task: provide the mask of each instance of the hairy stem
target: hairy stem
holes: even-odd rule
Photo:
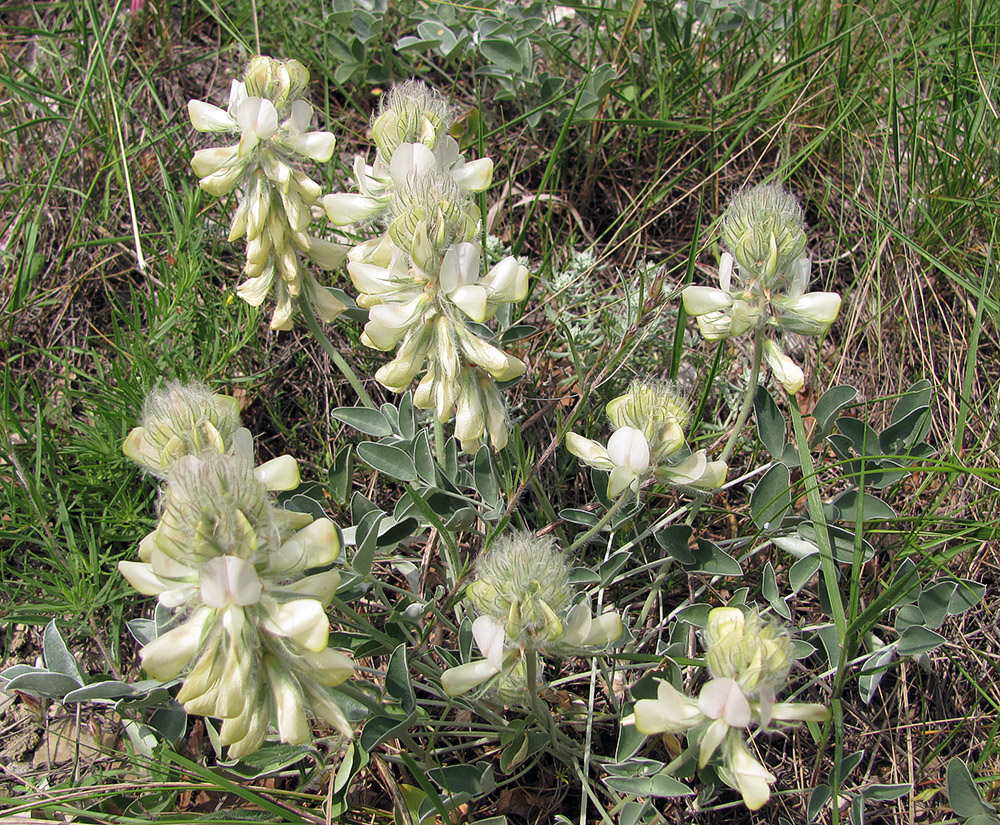
[[[361,383],[356,374],[332,342],[320,325],[312,307],[308,300],[300,297],[298,304],[306,321],[307,326],[312,334],[320,344],[325,353],[329,356],[344,377],[355,391],[358,398],[366,407],[377,409],[376,405]]]

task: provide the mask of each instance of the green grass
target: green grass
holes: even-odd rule
[[[995,609],[1000,293],[997,269],[1000,7],[989,2],[792,3],[781,20],[749,19],[707,37],[699,25],[661,0],[576,5],[578,30],[544,26],[526,34],[539,65],[495,79],[476,51],[393,50],[424,13],[457,29],[470,13],[464,6],[399,2],[368,40],[353,32],[343,3],[257,4],[261,52],[306,63],[320,120],[338,135],[336,162],[314,172],[329,190],[345,188],[352,156],[367,151],[367,118],[386,82],[419,75],[451,96],[466,119],[465,144],[498,164],[483,213],[502,200],[493,232],[538,275],[518,318],[539,328],[516,352],[530,364],[528,378],[510,392],[512,413],[524,427],[503,470],[513,490],[533,474],[510,523],[571,540],[584,529],[556,518],[567,506],[604,512],[579,464],[560,447],[541,465],[535,464],[566,425],[601,441],[609,432],[601,410],[637,374],[675,377],[702,407],[698,446],[721,448],[745,382],[743,343],[726,342],[716,351],[675,327],[680,285],[710,282],[719,247],[716,223],[731,192],[748,181],[783,180],[806,206],[815,288],[841,291],[846,303],[829,338],[803,350],[808,381],[799,403],[807,414],[825,387],[848,382],[861,390],[856,413],[883,429],[895,399],[918,378],[931,380],[935,455],[887,494],[899,517],[865,532],[878,553],[843,570],[859,643],[892,636],[893,612],[866,615],[907,557],[924,583],[949,573],[989,585],[983,604],[943,625],[948,642],[922,666],[909,661],[890,670],[870,706],[859,701],[854,680],[844,685],[844,727],[821,750],[819,730],[758,740],[783,792],[757,817],[716,798],[703,821],[804,821],[808,794],[848,749],[866,752],[846,787],[914,782],[914,795],[868,806],[868,822],[949,821],[943,764],[958,755],[981,777],[1000,773],[996,744],[997,643],[988,632]],[[307,332],[270,333],[268,306],[252,310],[235,296],[242,251],[224,240],[232,203],[218,203],[199,190],[187,163],[207,139],[190,130],[184,106],[191,97],[221,103],[257,37],[252,5],[152,0],[134,21],[125,3],[52,1],[0,9],[0,362],[0,576],[5,666],[21,660],[18,626],[41,628],[53,617],[93,671],[141,677],[124,621],[149,611],[115,569],[156,522],[156,491],[120,452],[148,389],[167,377],[202,381],[239,397],[263,459],[289,451],[303,462],[303,479],[324,485],[336,452],[359,435],[330,417],[355,396]],[[634,556],[601,594],[651,619],[635,632],[642,667],[659,660],[669,641],[692,644],[680,658],[698,655],[693,638],[656,640],[662,621],[697,590],[719,605],[744,588],[759,602],[765,562],[786,588],[789,559],[760,541],[749,515],[749,491],[741,484],[704,505],[695,531],[745,559],[745,581],[690,579],[674,567],[657,581],[663,548],[640,535],[644,521],[624,522],[609,544],[587,546],[578,563],[595,568],[622,545]],[[517,805],[580,819],[578,778],[566,794],[554,762],[528,759],[517,782],[495,769],[502,788],[473,806],[470,821],[504,813],[517,823]],[[428,724],[410,731],[429,764],[496,760],[497,719],[476,717],[464,728],[431,699]],[[393,804],[382,783],[416,784],[389,741],[374,753],[352,816],[389,821]],[[76,805],[109,821],[139,821],[155,802],[109,768]],[[276,802],[322,816],[326,796],[312,770],[283,777],[278,792],[239,803],[221,779],[210,789],[229,808],[249,803],[277,822]],[[382,673],[392,640],[408,638],[385,590],[377,589],[349,632],[379,631],[366,665]],[[369,378],[382,360],[359,345],[360,325],[345,321],[329,331],[379,402],[396,400]],[[58,810],[74,782],[53,772],[51,798],[12,780],[10,803]],[[390,509],[400,493],[359,464],[350,489]],[[156,780],[214,781],[181,769],[158,749],[151,763],[124,757]],[[824,499],[852,480],[829,454],[813,453]],[[821,592],[808,587],[792,601],[798,627],[822,623]],[[399,561],[420,564],[425,542],[420,538],[375,566],[400,587]],[[604,712],[587,675],[556,685],[582,702],[592,720]],[[832,686],[810,662],[795,684],[819,701]],[[591,771],[589,785],[616,822],[625,803]],[[595,754],[613,754],[617,726],[597,718]],[[731,479],[766,460],[750,446],[736,455]],[[453,650],[454,610],[441,603],[442,647]],[[426,677],[442,665],[424,646],[411,664]],[[171,785],[159,803],[181,822],[179,788]],[[344,528],[353,515],[329,496],[323,503]],[[649,501],[662,514],[684,499],[660,492]],[[466,531],[455,545],[466,559],[482,542]],[[684,816],[686,801],[663,801],[665,822]],[[592,253],[594,267],[572,270],[571,251]],[[598,84],[588,72],[605,63],[614,82]],[[338,73],[354,37],[354,72]],[[664,298],[642,309],[657,282]]]

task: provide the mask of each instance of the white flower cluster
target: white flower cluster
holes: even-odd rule
[[[527,656],[534,657],[537,664],[539,654],[570,654],[589,649],[602,648],[621,637],[623,631],[621,617],[617,612],[607,612],[594,617],[589,599],[572,604],[573,597],[566,558],[550,538],[536,538],[526,533],[515,533],[501,538],[477,560],[476,577],[465,592],[481,614],[473,623],[473,636],[484,658],[446,670],[442,676],[442,683],[449,696],[461,695],[496,678],[498,691],[502,699],[523,702],[526,686]]]
[[[237,189],[240,203],[230,225],[229,241],[246,238],[247,256],[243,271],[246,278],[236,293],[252,306],[259,306],[274,287],[278,298],[271,322],[272,329],[286,330],[292,328],[293,299],[308,299],[321,319],[332,322],[344,309],[344,305],[316,281],[299,256],[328,271],[345,261],[346,247],[312,236],[307,232],[322,193],[321,187],[294,165],[297,157],[319,162],[330,161],[336,142],[331,132],[310,130],[313,114],[312,106],[301,97],[309,79],[307,69],[295,60],[279,61],[261,55],[250,61],[244,80],[232,82],[227,110],[202,101],[191,100],[187,108],[195,130],[241,134],[237,145],[197,150],[191,162],[203,190],[220,197]]]
[[[612,400],[605,409],[615,429],[606,447],[571,431],[566,437],[566,448],[587,465],[610,472],[607,494],[612,499],[627,490],[638,491],[643,481],[652,476],[664,484],[701,489],[715,489],[724,483],[728,468],[724,461],[709,461],[705,450],[690,451],[685,445],[685,429],[688,423],[687,407],[672,385],[666,382],[637,380],[631,385],[627,393]]]
[[[633,716],[622,723],[634,723],[639,731],[647,735],[666,733],[686,733],[698,752],[699,767],[704,767],[716,753],[721,753],[720,778],[740,793],[747,807],[756,811],[770,798],[770,786],[777,779],[753,757],[746,744],[743,732],[753,724],[766,728],[771,722],[824,721],[829,718],[829,709],[819,704],[774,702],[776,689],[784,684],[793,660],[791,641],[786,631],[777,624],[762,622],[755,611],[746,616],[739,608],[712,609],[704,636],[707,666],[712,679],[703,686],[697,699],[686,696],[665,680],[659,681],[657,699],[642,699],[636,702]]]
[[[487,435],[496,450],[507,444],[509,427],[505,406],[495,382],[517,379],[525,370],[523,362],[481,337],[467,323],[491,320],[501,305],[523,299],[527,293],[529,272],[512,257],[506,257],[483,274],[479,211],[469,194],[485,190],[492,179],[493,163],[487,158],[467,163],[447,131],[450,121],[446,102],[422,84],[410,82],[394,89],[372,127],[378,155],[370,167],[360,157],[354,167],[360,194],[332,194],[323,199],[328,217],[337,225],[384,216],[388,225],[384,235],[356,246],[348,255],[348,270],[359,295],[357,304],[370,310],[362,338],[364,345],[384,351],[396,350],[395,358],[376,372],[376,379],[389,390],[403,393],[423,371],[413,399],[418,408],[432,409],[443,424],[456,412],[455,430],[465,452],[476,453]]]
[[[276,724],[281,741],[298,744],[309,740],[313,732],[306,713],[322,719],[348,738],[353,732],[330,689],[353,675],[353,662],[348,656],[328,647],[329,622],[325,611],[340,584],[338,572],[327,569],[341,552],[338,532],[332,521],[281,509],[270,503],[269,491],[294,489],[300,481],[296,462],[288,455],[254,468],[250,433],[239,426],[235,402],[199,386],[172,385],[150,396],[141,425],[126,440],[125,453],[166,478],[158,527],[140,543],[138,562],[121,561],[118,569],[141,594],[157,596],[161,605],[178,613],[174,626],[141,649],[144,670],[160,681],[183,680],[177,698],[189,713],[221,718],[220,739],[234,759],[259,749],[271,724]]]
[[[807,293],[811,266],[809,258],[803,254],[806,239],[802,211],[792,195],[776,184],[763,184],[740,193],[732,200],[723,219],[723,238],[730,251],[722,254],[719,273],[720,287],[690,286],[684,289],[682,297],[685,310],[696,319],[705,340],[718,340],[741,335],[768,323],[787,331],[812,336],[824,335],[839,314],[841,299],[837,293]],[[788,393],[796,394],[804,385],[804,374],[775,341],[769,339],[764,342],[763,356]]]

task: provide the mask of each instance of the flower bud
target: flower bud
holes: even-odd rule
[[[792,275],[792,265],[804,250],[806,241],[803,213],[795,198],[780,185],[772,183],[759,185],[735,194],[722,218],[722,238],[740,265],[745,276],[761,280],[766,289],[772,289],[789,285]]]
[[[794,658],[791,640],[788,633],[778,623],[764,623],[755,611],[746,616],[737,608],[715,608],[710,613],[704,636],[706,647],[706,661],[714,679],[733,679],[747,696],[754,697],[764,688],[772,693],[786,678]]]
[[[513,533],[501,537],[476,560],[476,578],[466,592],[481,613],[504,625],[508,637],[514,642],[530,637],[538,641],[550,640],[562,635],[562,626],[556,613],[569,603],[572,593],[569,583],[569,563],[551,538],[537,538],[528,533]]]
[[[379,113],[372,123],[373,138],[380,152],[386,159],[390,159],[398,146],[404,143],[419,143],[433,149],[440,137],[449,130],[451,122],[451,114],[445,98],[422,82],[411,80],[394,86],[385,97]]]
[[[218,556],[236,556],[242,559],[251,559],[257,550],[259,536],[271,541],[272,525],[266,488],[256,479],[253,466],[244,458],[231,455],[221,455],[203,459],[185,456],[176,463],[167,483],[162,516],[154,537],[156,547],[169,557],[191,563],[202,563]]]
[[[672,383],[639,379],[632,383],[627,393],[612,400],[607,406],[606,411],[616,429],[628,426],[640,430],[647,440],[652,464],[659,464],[684,445],[684,429],[688,425],[689,413],[687,405]]]
[[[769,339],[764,342],[763,356],[773,371],[775,377],[789,394],[794,396],[801,390],[804,384],[804,372],[781,349],[776,343]]]
[[[145,400],[141,417],[141,426],[132,430],[123,445],[125,455],[161,478],[182,455],[198,455],[204,452],[223,453],[231,447],[233,434],[241,427],[238,402],[230,397],[214,393],[204,384],[171,382],[152,391]]]

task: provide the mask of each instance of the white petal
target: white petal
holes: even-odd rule
[[[195,614],[195,617],[176,628],[161,635],[143,647],[140,653],[143,668],[153,678],[165,681],[175,678],[187,665],[199,648],[203,626],[207,614]]]
[[[397,187],[404,185],[409,179],[433,172],[437,170],[437,162],[431,150],[423,144],[400,144],[393,153],[390,163],[390,176]]]
[[[522,265],[512,256],[508,256],[492,267],[482,282],[489,289],[492,298],[505,302],[510,302],[522,300],[527,296],[529,275],[527,268]]]
[[[296,686],[269,661],[266,665],[268,679],[272,692],[276,714],[276,718],[279,735],[282,741],[289,744],[302,744],[310,740],[312,732],[305,713],[301,696]]]
[[[720,259],[719,278],[721,290],[727,293],[731,292],[731,285],[732,277],[735,261],[734,257],[728,252],[723,252]]]
[[[712,287],[698,286],[689,286],[682,291],[682,299],[685,310],[690,316],[699,316],[718,311],[723,311],[733,306],[733,298],[729,293]]]
[[[236,147],[214,147],[196,151],[191,160],[191,168],[199,178],[206,177],[220,171],[235,159],[237,154]]]
[[[300,599],[282,604],[267,624],[269,629],[277,635],[290,638],[303,648],[309,651],[318,652],[324,650],[327,646],[329,631],[329,620],[321,603],[314,599]]]
[[[286,146],[295,152],[317,162],[324,163],[329,161],[335,149],[336,139],[332,133],[324,131],[315,131],[287,138],[283,142]]]
[[[334,569],[304,577],[290,584],[270,589],[270,592],[292,593],[302,596],[313,598],[325,606],[329,605],[339,586],[341,576]]]
[[[776,781],[775,777],[751,755],[741,738],[735,737],[736,741],[727,750],[726,768],[730,771],[743,798],[745,805],[751,810],[757,810],[768,801],[770,794],[770,784]]]
[[[138,592],[144,595],[151,596],[159,594],[177,587],[178,583],[172,580],[165,581],[153,572],[152,565],[140,562],[120,561],[118,565],[119,571]]]
[[[704,767],[712,757],[722,742],[726,739],[730,732],[730,728],[723,718],[718,718],[710,725],[702,736],[699,747],[699,768]]]
[[[448,294],[460,287],[475,283],[479,276],[479,266],[480,256],[479,249],[474,243],[463,242],[449,247],[443,256],[440,269],[439,282],[443,291]]]
[[[801,390],[804,384],[804,373],[773,341],[767,340],[764,346],[764,355],[776,378],[790,395],[795,395]]]
[[[268,564],[268,571],[272,573],[284,573],[295,572],[332,563],[340,553],[340,539],[334,524],[330,519],[322,518],[310,523],[284,542],[277,551],[272,554]]]
[[[640,485],[640,480],[636,474],[627,466],[615,466],[612,470],[609,479],[607,494],[609,498],[616,498],[627,489],[631,489],[637,492]]]
[[[678,464],[661,468],[661,475],[671,483],[685,485],[692,484],[701,478],[707,466],[706,454],[704,450],[698,450]]]
[[[632,427],[622,427],[611,436],[608,443],[608,453],[611,460],[616,466],[628,468],[637,475],[645,473],[649,469],[650,454],[648,441],[642,431]]]
[[[620,639],[623,633],[623,626],[620,613],[613,611],[604,613],[594,618],[590,631],[583,643],[584,646],[602,648]]]
[[[820,704],[810,703],[774,703],[771,709],[771,719],[778,721],[802,721],[825,722],[830,718],[830,709]]]
[[[749,725],[751,717],[751,708],[748,700],[736,681],[728,678],[722,678],[713,680],[705,684],[699,695],[698,705],[699,709],[704,715],[714,719],[722,718],[731,727],[745,728]]]
[[[447,695],[452,696],[459,696],[473,689],[501,671],[488,661],[483,659],[448,669],[441,676],[442,685]]]
[[[255,604],[259,601],[263,587],[253,565],[249,562],[236,556],[227,555],[213,558],[200,567],[200,588],[202,599],[207,606],[219,609],[234,605],[243,606]]]
[[[273,103],[265,98],[249,97],[238,106],[235,117],[238,124],[245,134],[251,134],[259,140],[266,140],[271,138],[278,129],[278,115]]]
[[[326,648],[317,652],[307,652],[303,657],[310,667],[317,671],[317,681],[324,686],[336,686],[352,676],[354,672],[354,663],[350,656],[330,648]]]
[[[478,322],[485,321],[487,314],[487,300],[488,296],[486,288],[480,285],[471,285],[469,286],[460,286],[449,294],[449,299],[457,306],[471,319]]]
[[[703,719],[695,701],[681,693],[665,680],[659,680],[656,700],[640,700],[636,703],[634,711],[636,728],[642,733],[648,735],[666,732],[677,733],[683,732],[700,723]]]
[[[380,201],[364,195],[348,193],[334,193],[323,196],[322,205],[329,219],[334,225],[342,226],[367,220],[382,211],[385,205]]]
[[[297,460],[289,455],[283,455],[262,464],[255,468],[255,477],[270,491],[286,491],[295,489],[299,486],[300,478]]]
[[[574,432],[570,432],[566,434],[565,443],[566,447],[570,453],[580,459],[586,464],[602,470],[611,470],[614,466],[609,456],[606,448],[597,442],[586,438]]]
[[[564,632],[561,641],[565,644],[576,647],[582,646],[589,635],[593,621],[591,606],[588,599],[576,605],[569,611],[563,624]]]
[[[499,622],[488,616],[480,616],[473,623],[472,630],[474,639],[481,651],[498,671],[502,668],[505,639],[505,630]]]
[[[310,259],[324,270],[331,270],[341,265],[346,258],[348,248],[344,245],[316,238],[310,237],[306,253]]]
[[[209,103],[197,100],[190,100],[188,104],[188,113],[193,126],[196,130],[205,132],[228,131],[233,131],[236,125],[232,117],[225,111]]]
[[[476,193],[484,191],[491,185],[494,169],[493,161],[488,157],[462,163],[451,170],[451,176],[462,191]]]

